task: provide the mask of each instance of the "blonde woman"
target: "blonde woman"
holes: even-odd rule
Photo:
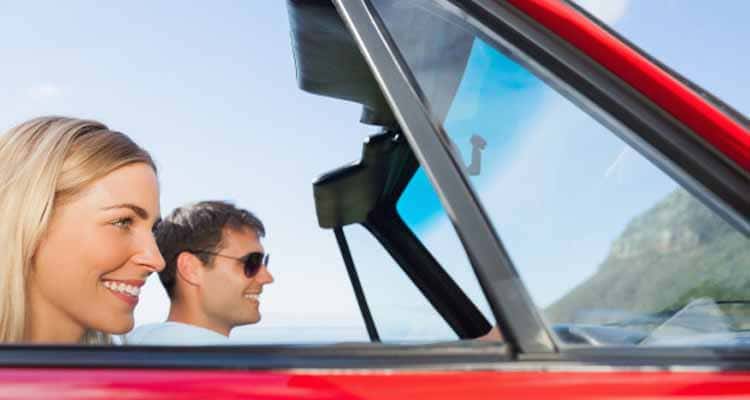
[[[149,154],[121,133],[110,130],[102,123],[63,117],[42,117],[25,122],[0,136],[0,343],[63,343],[108,342],[108,334],[126,333],[134,326],[133,311],[138,301],[138,292],[148,275],[163,269],[164,264],[151,231],[159,216],[159,190],[155,165]]]

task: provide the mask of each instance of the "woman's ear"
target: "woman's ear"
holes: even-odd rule
[[[201,286],[203,278],[203,264],[199,258],[190,252],[181,252],[176,259],[176,272],[177,278],[192,286]]]

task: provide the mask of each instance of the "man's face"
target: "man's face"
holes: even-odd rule
[[[204,312],[213,323],[231,329],[236,326],[255,323],[259,321],[261,317],[259,310],[260,295],[265,285],[273,282],[273,277],[268,271],[266,266],[262,266],[258,272],[253,277],[249,278],[245,275],[243,262],[238,260],[253,252],[265,252],[256,233],[250,229],[240,230],[224,229],[223,234],[222,247],[215,252],[228,257],[214,256],[212,266],[208,266],[204,272],[203,284],[200,288],[200,296]]]

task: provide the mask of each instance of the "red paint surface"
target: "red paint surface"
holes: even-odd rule
[[[577,48],[647,97],[660,107],[675,117],[740,166],[750,173],[750,130],[722,112],[682,83],[564,3],[556,0],[507,0],[514,6]]]
[[[316,374],[260,372],[151,370],[108,370],[0,369],[0,399],[37,399],[44,398],[67,399],[218,399],[382,399],[433,400],[488,399],[492,398],[529,400],[538,399],[665,399],[747,398],[750,394],[750,372],[735,373],[661,372],[458,372],[415,373],[355,372],[333,374]]]

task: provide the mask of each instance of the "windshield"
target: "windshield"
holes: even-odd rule
[[[427,106],[441,126],[541,313],[563,342],[594,345],[627,345],[665,343],[660,339],[644,340],[652,333],[671,331],[662,326],[699,298],[742,304],[750,298],[750,240],[715,214],[632,147],[538,77],[512,56],[510,51],[484,38],[454,9],[440,2],[378,0],[373,3],[417,84]],[[415,26],[429,24],[432,19],[452,28],[451,41],[423,35]],[[444,66],[438,56],[443,49],[453,51],[460,46],[467,49],[465,58],[448,57]],[[423,219],[438,215],[435,206],[425,202],[420,214]],[[745,324],[731,323],[720,325],[726,332],[743,332]],[[451,82],[460,81],[454,92],[439,86],[441,81]],[[677,336],[693,336],[686,330]],[[727,307],[719,307],[722,317]]]

